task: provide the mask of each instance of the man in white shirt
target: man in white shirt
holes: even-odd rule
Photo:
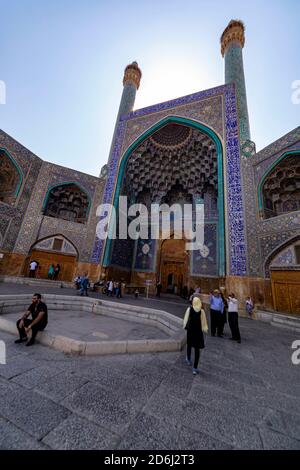
[[[228,321],[232,336],[231,340],[234,340],[241,344],[241,339],[238,322],[238,300],[236,299],[234,294],[232,293],[228,298]]]
[[[34,278],[35,276],[36,270],[38,265],[36,261],[34,261],[34,260],[30,262],[29,269],[29,276],[30,278]]]
[[[109,281],[108,290],[108,294],[112,297],[113,295],[114,283],[111,279],[111,281]]]

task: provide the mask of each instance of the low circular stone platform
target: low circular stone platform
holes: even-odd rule
[[[38,334],[37,339],[40,343],[64,352],[85,355],[95,355],[125,353],[175,351],[181,350],[185,342],[185,333],[182,327],[182,320],[164,311],[124,304],[120,305],[116,302],[107,302],[84,297],[76,297],[48,294],[43,296],[43,301],[47,304],[49,313],[49,323],[46,329]],[[0,297],[0,330],[17,334],[15,322],[30,305],[32,296],[27,294],[13,296],[9,295]]]

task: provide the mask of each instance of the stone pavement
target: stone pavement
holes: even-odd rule
[[[7,350],[7,365],[0,365],[0,449],[165,449],[169,450],[224,449],[300,449],[300,367],[291,363],[291,343],[297,338],[295,334],[257,321],[241,319],[242,345],[229,341],[229,335],[222,339],[207,337],[206,347],[201,356],[200,375],[193,377],[191,368],[184,363],[185,352],[121,355],[94,357],[68,356],[38,344],[28,348],[23,344],[14,345],[14,336],[0,332],[0,339],[5,341]]]

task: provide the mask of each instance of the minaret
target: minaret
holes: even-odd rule
[[[108,162],[110,162],[115,142],[116,134],[116,130],[118,126],[119,120],[122,115],[130,112],[133,110],[136,94],[136,92],[139,87],[142,74],[141,70],[138,66],[137,62],[133,62],[125,68],[123,80],[123,91],[120,104],[113,136]]]
[[[222,56],[225,57],[225,84],[234,82],[236,87],[237,103],[241,141],[251,140],[247,101],[246,89],[243,62],[243,54],[242,50],[245,42],[245,28],[243,23],[239,20],[231,20],[221,36],[221,48]]]

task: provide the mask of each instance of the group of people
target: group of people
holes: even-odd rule
[[[106,283],[106,295],[112,297],[116,296],[116,298],[120,298],[124,297],[125,293],[125,288],[126,286],[123,280],[119,281],[112,280],[108,280]]]
[[[53,280],[58,280],[59,274],[61,270],[61,267],[59,263],[57,263],[56,266],[53,264],[50,265],[48,271],[48,279]]]
[[[217,332],[217,336],[222,338],[224,334],[224,327],[228,320],[228,322],[231,332],[231,339],[241,343],[241,339],[238,322],[238,302],[233,292],[226,298],[220,290],[216,289],[211,292],[210,299],[210,306],[211,328],[211,335],[215,336]]]
[[[189,290],[186,285],[181,288],[180,289],[180,294],[184,299],[188,299],[191,300],[192,296],[196,293],[200,293],[200,287],[196,287],[195,289],[191,288]],[[156,296],[159,298],[163,287],[159,279],[156,284]],[[177,287],[176,284],[172,290],[170,290],[168,285],[167,292],[171,292],[175,294],[177,294]]]
[[[97,287],[102,288],[102,292],[108,296],[112,297],[121,298],[125,295],[125,284],[123,280],[119,281],[109,280],[108,281],[102,280],[97,281],[99,282],[90,283],[87,272],[83,275],[79,275],[79,274],[75,277],[74,282],[76,288],[81,296],[88,296],[88,290],[90,289],[95,292]]]
[[[74,280],[75,286],[78,291],[79,289],[79,295],[82,296],[88,296],[88,290],[90,286],[90,283],[87,272],[82,275],[77,275]]]
[[[204,349],[205,345],[203,332],[208,333],[208,326],[205,312],[202,306],[200,295],[200,287],[191,297],[190,300],[191,304],[186,311],[184,317],[183,326],[187,331],[187,350],[186,361],[188,365],[193,365],[193,375],[199,374],[198,366],[200,355],[200,350]],[[218,288],[210,293],[210,322],[211,336],[215,337],[217,332],[218,337],[223,338],[224,334],[224,327],[228,320],[231,333],[231,340],[241,344],[241,338],[238,317],[238,301],[233,292],[226,297]],[[251,297],[247,297],[245,304],[247,314],[252,317],[254,309],[254,304]],[[194,350],[194,363],[191,359],[192,347]]]
[[[30,261],[29,266],[29,277],[32,278],[39,278],[40,276],[41,265],[40,265],[39,261],[38,261],[34,259]],[[56,265],[52,263],[49,267],[48,269],[47,276],[49,280],[58,280],[59,275],[61,270],[61,266],[58,262]]]
[[[200,296],[200,287],[194,293],[190,299],[190,304],[185,313],[183,322],[183,326],[187,331],[187,346],[186,363],[193,366],[193,375],[199,374],[198,363],[199,365],[200,350],[205,348],[204,334],[208,332],[208,325],[205,312],[203,308]],[[225,297],[225,296],[218,288],[210,293],[210,322],[211,336],[215,337],[217,332],[218,337],[222,338],[224,333],[224,327],[228,318],[228,322],[231,332],[231,340],[241,343],[241,338],[238,319],[238,301],[233,293]],[[37,333],[44,330],[48,322],[48,316],[47,307],[41,298],[41,294],[37,293],[33,295],[32,302],[28,309],[16,324],[19,334],[19,339],[14,343],[22,343],[26,341],[26,346],[30,346],[34,344]],[[118,282],[111,280],[106,283],[107,291],[107,295],[121,297],[125,289],[125,285],[123,281]],[[88,295],[89,279],[87,273],[82,276],[77,275],[74,281],[80,291],[80,295]],[[246,310],[250,317],[253,315],[254,305],[251,298],[247,296],[246,303]],[[194,349],[194,360],[192,363],[192,349]],[[31,338],[28,339],[29,332],[31,332]]]

